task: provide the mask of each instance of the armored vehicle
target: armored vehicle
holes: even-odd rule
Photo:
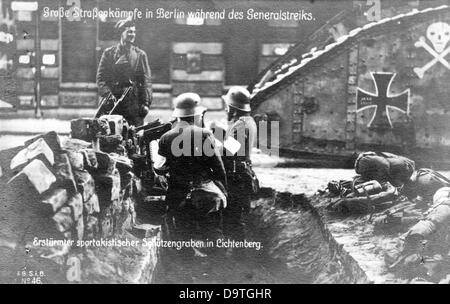
[[[450,6],[443,6],[417,10],[376,21],[355,29],[320,49],[315,48],[295,59],[287,61],[272,75],[252,88],[252,113],[258,118],[264,116],[270,120],[280,119],[279,143],[280,151],[343,164],[356,152],[368,150],[393,152],[408,155],[420,164],[441,169],[450,166],[450,101],[450,62]]]

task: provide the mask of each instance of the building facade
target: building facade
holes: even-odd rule
[[[264,68],[294,45],[321,27],[337,13],[347,10],[354,5],[351,1],[325,1],[313,4],[309,1],[128,1],[118,0],[109,1],[99,0],[39,0],[37,11],[30,10],[17,1],[1,0],[2,16],[1,24],[7,24],[2,31],[13,36],[12,41],[0,51],[4,53],[0,68],[3,72],[2,82],[7,83],[8,90],[2,89],[1,98],[5,106],[1,109],[17,110],[32,109],[38,106],[42,108],[95,108],[98,103],[97,87],[95,82],[96,70],[103,50],[117,42],[117,35],[114,31],[114,23],[123,18],[122,12],[138,10],[144,14],[137,22],[137,45],[148,53],[154,92],[153,108],[172,108],[172,98],[183,92],[190,91],[198,92],[203,98],[205,105],[212,110],[221,110],[223,106],[220,96],[232,85],[247,85]],[[274,14],[267,19],[261,13],[281,13],[304,14],[304,20],[280,20]],[[75,14],[77,7],[86,12],[102,11],[113,12],[103,17]],[[215,18],[203,18],[202,12],[216,13]]]

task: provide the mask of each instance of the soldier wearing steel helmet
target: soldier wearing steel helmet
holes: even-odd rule
[[[251,194],[257,191],[258,183],[256,176],[252,168],[251,156],[257,133],[256,123],[251,115],[250,100],[250,93],[245,89],[237,86],[229,89],[227,94],[223,98],[227,106],[228,118],[230,125],[225,137],[231,137],[239,142],[240,147],[236,154],[231,156],[225,154],[223,158],[227,174],[229,189],[229,203],[227,208],[224,212],[224,227],[228,237],[239,240],[245,238],[245,228],[244,217],[249,211]]]
[[[194,93],[183,93],[175,99],[175,107],[173,115],[178,120],[173,129],[164,134],[159,141],[159,154],[166,158],[166,164],[169,169],[169,185],[166,200],[169,210],[169,222],[173,219],[171,226],[175,233],[175,238],[182,239],[207,239],[211,240],[223,237],[221,225],[221,211],[227,204],[226,192],[227,180],[223,163],[219,152],[215,144],[215,140],[211,131],[203,128],[203,116],[206,109],[200,105],[200,96]],[[194,249],[197,255],[200,252]]]
[[[111,114],[121,114],[130,124],[138,126],[142,125],[145,117],[148,113],[152,101],[151,74],[148,61],[147,54],[135,45],[136,29],[133,19],[126,19],[118,21],[115,27],[117,33],[120,34],[120,41],[118,44],[106,49],[103,53],[97,71],[97,82],[99,89],[100,96],[104,97],[111,96],[112,99],[118,100],[122,95],[126,88],[133,86],[131,94]]]

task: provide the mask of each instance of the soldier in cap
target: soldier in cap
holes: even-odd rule
[[[229,201],[228,207],[224,212],[224,227],[228,237],[239,240],[245,238],[245,225],[243,217],[249,212],[250,202],[251,195],[257,191],[258,185],[258,181],[252,168],[251,157],[252,149],[256,140],[257,130],[256,124],[252,116],[250,116],[251,111],[250,104],[250,93],[245,89],[237,86],[229,89],[227,94],[223,98],[227,106],[228,119],[231,124],[227,132],[226,137],[231,137],[239,142],[240,147],[236,154],[231,156],[226,153],[223,157],[228,179]]]
[[[148,112],[152,101],[151,76],[147,55],[144,51],[135,46],[136,31],[135,22],[131,19],[126,19],[118,22],[115,26],[117,33],[120,34],[120,41],[118,44],[108,48],[103,53],[97,71],[97,82],[100,94],[104,98],[109,97],[116,100],[120,98],[126,88],[132,86],[133,89],[125,100],[110,114],[118,114],[123,115],[128,122],[133,125],[139,126],[143,124],[144,119]]]
[[[226,192],[227,182],[225,170],[212,132],[202,127],[205,108],[199,105],[201,100],[199,95],[192,93],[185,93],[178,96],[175,100],[175,109],[172,115],[178,120],[173,129],[163,135],[159,142],[159,154],[165,157],[169,172],[168,189],[166,200],[169,211],[169,224],[175,232],[175,238],[184,239],[211,240],[223,237],[221,225],[221,210],[227,206]],[[196,255],[200,254],[198,249],[194,249]]]

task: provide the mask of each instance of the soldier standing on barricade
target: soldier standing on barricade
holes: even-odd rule
[[[163,135],[159,142],[159,154],[165,157],[169,175],[169,184],[166,199],[168,207],[168,221],[173,233],[172,238],[180,240],[216,240],[223,237],[221,223],[221,210],[227,206],[226,192],[227,182],[225,170],[212,133],[203,127],[203,115],[206,109],[200,106],[200,96],[194,93],[185,93],[178,96],[175,100],[175,108],[173,115],[178,121],[173,129]],[[196,255],[204,256],[204,253],[197,248],[193,248]]]
[[[108,114],[122,114],[129,124],[139,126],[143,124],[145,116],[147,115],[152,101],[151,76],[147,55],[144,51],[135,46],[136,30],[135,23],[131,18],[117,22],[115,28],[120,35],[120,41],[118,44],[108,48],[103,53],[97,71],[97,84],[99,88],[100,95],[103,99],[101,106],[103,106],[103,101],[108,102],[113,105],[122,95],[127,88],[132,87],[132,89],[120,105],[118,105],[113,112]]]
[[[254,119],[250,115],[251,110],[250,105],[250,94],[246,89],[239,87],[232,87],[223,98],[227,106],[228,118],[231,125],[226,134],[226,138],[231,137],[238,141],[240,145],[239,150],[232,156],[225,148],[223,157],[228,179],[229,201],[228,207],[224,211],[224,227],[226,236],[236,240],[241,240],[245,238],[245,223],[244,218],[249,212],[251,195],[258,191],[258,181],[252,168],[251,157],[252,150],[257,136],[257,127]]]

